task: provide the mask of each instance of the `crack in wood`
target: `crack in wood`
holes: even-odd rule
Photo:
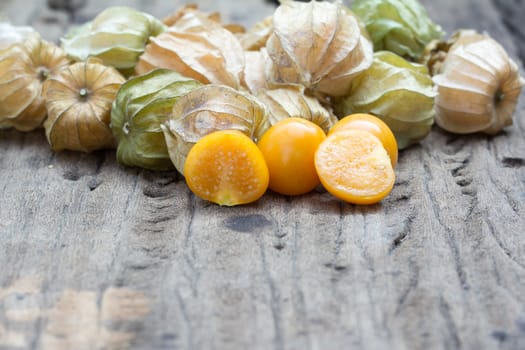
[[[246,233],[256,233],[260,232],[265,228],[273,225],[272,221],[266,218],[266,216],[259,214],[249,214],[247,215],[243,215],[231,216],[227,218],[223,221],[224,226],[229,229],[237,232]],[[281,238],[287,234],[285,234],[276,237]]]
[[[407,237],[409,231],[407,230],[408,231],[400,232],[393,240],[392,245],[390,251],[392,251],[398,248]],[[409,222],[411,222],[411,220],[406,220]]]
[[[467,154],[463,154],[461,158],[456,157],[452,160],[456,163],[453,162],[454,166],[450,171],[450,172],[454,179],[457,185],[463,188],[467,187],[472,184],[473,180],[471,173],[468,168],[472,159],[472,153]],[[473,195],[476,191],[472,189],[462,189],[462,193],[468,195]]]
[[[142,192],[144,196],[154,199],[169,197],[174,191],[168,186],[174,182],[171,182],[165,183],[160,184],[157,182],[155,183],[149,183],[145,185],[142,191]]]
[[[305,350],[311,350],[313,347],[312,341],[310,333],[309,320],[305,297],[303,289],[300,283],[301,279],[301,273],[299,257],[300,253],[298,236],[299,238],[298,222],[295,221],[293,232],[291,263],[292,275],[292,285],[296,295],[297,295],[297,301],[293,303],[294,307],[298,313],[301,324],[303,330],[302,334],[306,339],[306,346]]]
[[[459,282],[461,286],[464,290],[468,290],[469,286],[467,282],[466,275],[461,262],[461,258],[459,253],[459,249],[456,241],[454,232],[446,225],[445,225],[440,216],[440,210],[437,204],[438,201],[430,187],[429,182],[424,183],[427,195],[429,196],[431,205],[430,206],[432,213],[437,222],[444,231],[444,237],[450,249],[454,263],[455,271]],[[425,162],[423,165],[426,173],[430,173],[429,165]]]
[[[450,311],[450,306],[447,302],[443,296],[441,296],[439,302],[439,310],[445,322],[445,325],[448,331],[448,337],[443,337],[443,340],[445,349],[461,349],[461,341],[459,337],[459,331]]]
[[[181,294],[180,290],[177,290],[175,294],[181,311],[182,318],[187,327],[186,334],[188,349],[196,349],[196,346],[194,332],[191,317],[187,308],[187,306]]]
[[[196,258],[195,246],[193,244],[192,240],[191,240],[193,232],[192,228],[194,223],[196,208],[196,199],[192,192],[188,190],[189,216],[188,223],[185,232],[183,246],[184,244],[184,250],[183,257],[185,264],[184,263],[185,268],[183,273],[185,277],[189,283],[194,297],[197,297],[199,293],[197,285],[200,278],[200,273],[195,264]]]
[[[524,158],[514,157],[503,157],[500,161],[501,165],[506,168],[520,168],[525,167],[525,160]]]
[[[77,165],[73,166],[69,167],[71,168],[65,170],[62,175],[65,180],[72,181],[78,181],[81,177],[79,170]]]
[[[403,309],[408,299],[409,294],[413,291],[417,289],[419,282],[419,268],[416,263],[415,264],[410,257],[408,266],[409,280],[407,287],[403,290],[397,301],[396,309],[394,313],[397,316],[399,316]]]
[[[519,261],[514,257],[509,248],[506,247],[498,236],[496,227],[490,219],[485,217],[483,220],[486,224],[489,230],[489,232],[496,242],[496,244],[504,255],[506,256],[513,262],[522,269],[525,270],[525,264]]]
[[[93,178],[88,181],[87,185],[90,191],[93,191],[97,189],[103,182],[102,180],[95,178]]]
[[[324,264],[325,267],[330,269],[336,272],[345,272],[348,268],[348,266],[347,266],[336,264],[330,262]]]
[[[279,251],[283,250],[286,246],[284,243],[278,242],[273,245],[274,248]]]
[[[174,216],[170,214],[162,215],[161,216],[159,212],[159,215],[152,218],[147,219],[145,223],[155,225],[165,223],[173,220],[174,218]]]
[[[343,237],[343,228],[342,224],[344,220],[344,206],[345,204],[341,202],[338,203],[339,213],[339,217],[336,235],[334,243],[334,249],[332,265],[334,266],[337,265],[336,261],[337,261],[341,251],[343,245],[345,241]]]
[[[266,256],[265,246],[262,240],[258,239],[261,263],[266,283],[268,285],[270,294],[270,308],[274,333],[273,342],[273,349],[280,350],[285,350],[284,339],[282,325],[282,321],[280,301],[280,294],[275,282],[271,275],[268,263]]]

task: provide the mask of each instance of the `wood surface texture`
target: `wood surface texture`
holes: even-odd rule
[[[525,99],[522,95],[513,124],[496,136],[456,136],[435,128],[421,144],[400,152],[396,184],[391,194],[380,204],[367,207],[344,204],[322,190],[296,198],[268,193],[255,204],[230,208],[212,205],[193,196],[176,172],[154,172],[118,166],[113,150],[88,154],[50,151],[42,129],[34,132],[0,131],[0,350],[35,349],[52,350],[163,349],[525,349]],[[525,0],[424,0],[431,17],[449,33],[459,28],[474,28],[492,34],[521,66],[525,56]],[[126,4],[163,18],[184,2],[164,0],[88,1],[73,13],[48,8],[45,0],[0,0],[0,10],[16,25],[32,25],[47,39],[55,41],[73,24],[85,22],[110,5]],[[261,0],[196,1],[204,10],[219,10],[226,21],[250,25],[272,13],[274,6]]]

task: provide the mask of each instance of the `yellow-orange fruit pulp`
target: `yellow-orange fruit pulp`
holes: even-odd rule
[[[247,136],[238,130],[222,130],[213,132],[203,137],[191,148],[184,165],[184,175],[188,186],[193,193],[201,198],[220,205],[231,206],[253,202],[260,198],[266,191],[269,181],[269,172],[263,156],[256,144]]]
[[[321,182],[328,192],[338,198],[350,203],[359,204],[370,204],[377,203],[389,194],[393,187],[395,180],[395,175],[390,158],[380,140],[368,131],[356,129],[348,129],[330,134],[319,146],[315,155],[315,166]]]

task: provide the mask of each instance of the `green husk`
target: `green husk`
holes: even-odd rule
[[[150,37],[155,36],[165,31],[166,27],[163,23],[150,15],[128,7],[114,6],[102,11],[94,20],[74,29],[61,39],[62,45],[68,56],[77,61],[85,61],[88,57],[93,56],[100,58],[105,65],[112,66],[127,74],[132,72]]]
[[[419,61],[427,44],[431,41],[442,37],[444,33],[439,25],[433,23],[424,7],[420,4],[418,0],[355,0],[350,8],[365,22],[366,28],[372,39],[375,51],[384,50],[391,51],[407,59],[414,61]]]
[[[370,68],[355,79],[346,97],[337,100],[334,105],[335,113],[340,118],[353,113],[368,113],[378,116],[391,128],[396,138],[399,148],[402,149],[422,139],[429,133],[434,120],[434,98],[436,94],[431,78],[426,67],[422,65],[409,62],[394,53],[386,51],[379,51],[374,54],[374,60]]]
[[[165,141],[160,125],[170,116],[174,104],[180,97],[201,86],[200,82],[183,76],[174,71],[163,69],[156,69],[146,74],[132,78],[122,85],[113,104],[111,116],[111,129],[118,142],[117,153],[118,162],[127,166],[134,166],[154,170],[166,170],[173,169],[173,165],[170,160]]]

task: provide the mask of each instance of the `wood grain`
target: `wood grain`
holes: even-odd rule
[[[435,128],[423,142],[400,153],[395,190],[380,204],[364,208],[345,204],[321,190],[295,198],[268,193],[256,204],[225,209],[202,201],[191,195],[182,178],[173,172],[153,172],[119,166],[112,151],[89,154],[50,151],[42,130],[29,133],[0,130],[0,349],[363,349],[525,349],[525,103],[522,96],[513,125],[494,138],[482,135],[456,136]],[[458,28],[470,27],[491,33],[520,64],[524,57],[525,32],[520,25],[525,3],[519,0],[445,0],[424,2],[430,14],[449,34]],[[45,0],[26,2],[3,0],[0,7],[16,24],[33,24],[45,38],[55,41],[72,25],[90,19],[103,8],[123,1],[89,1],[73,14],[47,8]],[[272,12],[273,6],[260,0],[242,1],[198,1],[204,10],[219,10],[227,21],[250,25]],[[124,3],[162,17],[183,2],[128,0]]]

